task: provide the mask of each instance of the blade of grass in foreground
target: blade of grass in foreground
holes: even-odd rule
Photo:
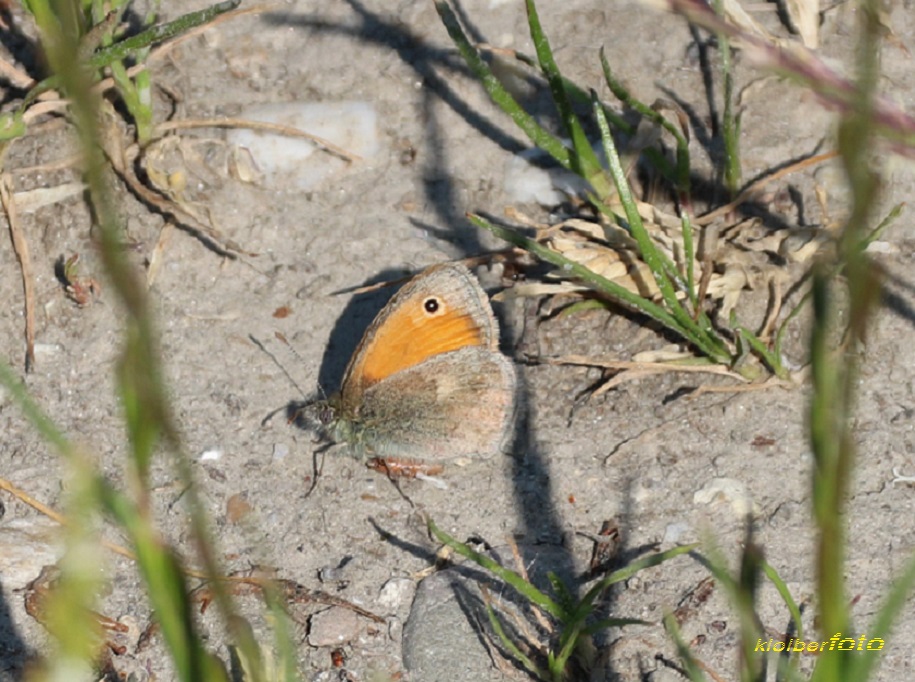
[[[122,246],[122,235],[110,191],[106,183],[99,122],[100,99],[92,92],[91,71],[79,60],[81,27],[72,14],[57,15],[42,1],[35,13],[49,62],[71,102],[71,109],[82,149],[89,196],[99,229],[101,258],[124,312],[125,340],[118,366],[118,385],[131,446],[127,462],[130,499],[112,489],[100,475],[95,477],[97,503],[119,522],[135,548],[140,569],[175,664],[178,678],[189,682],[202,679],[220,680],[226,677],[220,663],[206,649],[194,624],[181,566],[173,550],[164,543],[153,525],[147,480],[150,461],[162,435],[172,448],[180,479],[185,485],[184,501],[188,506],[192,534],[207,575],[219,575],[209,538],[205,520],[166,400],[154,327],[145,287],[130,263]],[[214,580],[213,589],[218,609],[228,629],[241,647],[256,647],[238,620],[223,586]]]
[[[861,22],[856,61],[858,73],[857,93],[852,109],[838,124],[838,148],[851,192],[851,212],[839,238],[838,251],[846,276],[848,299],[841,309],[836,300],[828,268],[821,265],[814,271],[813,288],[814,327],[811,336],[811,372],[813,387],[809,416],[811,441],[815,465],[813,476],[813,511],[819,534],[817,548],[817,598],[821,633],[848,633],[851,622],[845,579],[846,516],[845,507],[856,456],[856,439],[852,425],[858,376],[858,356],[881,290],[876,269],[859,247],[877,198],[879,176],[874,164],[875,104],[880,34],[877,1],[864,0],[858,17]],[[818,657],[814,680],[850,680],[849,673],[854,664],[853,657],[829,650]],[[845,315],[847,319],[847,344],[835,350],[831,345],[831,332],[839,327]]]

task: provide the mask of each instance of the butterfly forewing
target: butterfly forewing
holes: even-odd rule
[[[428,269],[405,285],[379,314],[366,333],[346,371],[342,390],[345,403],[357,402],[367,388],[398,373],[438,355],[469,346],[477,346],[495,350],[498,343],[498,330],[485,295],[473,276],[462,265],[446,264]]]

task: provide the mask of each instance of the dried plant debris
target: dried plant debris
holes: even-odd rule
[[[697,251],[689,264],[683,248],[683,236],[680,218],[641,201],[638,206],[647,231],[657,247],[676,267],[684,280],[690,266],[706,300],[714,310],[720,323],[726,325],[745,291],[770,289],[772,298],[779,300],[786,287],[802,277],[813,258],[833,243],[829,231],[818,228],[795,228],[771,229],[755,217],[724,227],[716,223],[703,227]],[[592,218],[570,218],[554,225],[539,224],[513,211],[514,217],[535,229],[535,240],[576,263],[640,296],[660,301],[660,292],[647,264],[640,256],[635,239],[622,227]],[[515,284],[511,295],[530,296],[580,294],[591,290],[557,269],[548,275],[550,281]],[[686,296],[685,287],[678,293],[681,298]]]
[[[714,579],[710,577],[706,577],[688,591],[680,600],[674,614],[677,623],[680,627],[687,621],[695,617],[700,609],[708,600],[712,595],[715,589],[715,583]]]
[[[62,254],[55,263],[55,275],[63,287],[67,298],[74,302],[80,309],[89,305],[101,294],[101,285],[94,278],[79,274],[79,264],[80,258],[79,254],[75,254],[65,259]]]
[[[585,579],[593,579],[608,572],[618,559],[618,555],[623,543],[621,530],[618,523],[615,519],[609,519],[604,521],[597,535],[592,537],[593,545],[592,552],[589,562],[588,569],[585,575]]]
[[[98,612],[91,612],[92,624],[99,634],[94,666],[100,679],[149,679],[146,673],[147,663],[142,655],[150,640],[156,634],[157,628],[151,620],[141,629],[140,624],[133,616],[127,615],[114,619]],[[44,566],[39,575],[24,589],[24,604],[26,613],[43,626],[47,628],[47,602],[52,596],[60,576],[60,571],[57,566]]]

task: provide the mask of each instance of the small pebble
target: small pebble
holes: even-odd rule
[[[312,615],[309,622],[310,626],[307,639],[309,644],[314,647],[337,646],[353,641],[359,633],[359,623],[357,614],[351,610],[340,607],[333,607]]]
[[[199,457],[199,461],[214,461],[219,460],[222,456],[223,452],[218,448],[210,448],[203,451]]]
[[[401,606],[411,602],[415,593],[416,586],[413,580],[406,578],[392,578],[385,583],[379,591],[378,604],[387,610],[392,611],[398,610]]]
[[[284,460],[289,453],[289,449],[288,445],[280,443],[275,443],[273,449],[272,455],[273,461],[278,462]]]
[[[63,347],[60,343],[36,343],[34,346],[35,355],[38,357],[49,357],[62,353]]]
[[[679,543],[685,534],[690,530],[690,525],[684,522],[675,522],[666,526],[662,544],[669,545],[674,545]]]
[[[694,493],[693,500],[695,504],[703,504],[707,505],[717,501],[725,501],[730,503],[735,515],[742,518],[755,511],[755,506],[744,483],[735,479],[723,477],[718,477],[710,480],[699,490]]]
[[[588,188],[587,183],[575,174],[560,167],[539,149],[532,149],[513,156],[506,161],[503,172],[503,189],[514,203],[535,203],[547,207],[555,206],[565,201],[568,196],[582,195]],[[531,163],[536,160],[546,162],[547,168]]]

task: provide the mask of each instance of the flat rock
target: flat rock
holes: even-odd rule
[[[59,536],[59,525],[44,517],[14,518],[0,525],[0,583],[7,590],[21,589],[37,577],[44,566],[56,564],[63,554],[63,545]]]
[[[375,157],[381,146],[377,128],[377,113],[369,102],[341,101],[337,102],[292,102],[257,105],[245,108],[239,116],[244,119],[284,125],[321,138],[365,161]],[[352,164],[336,155],[320,148],[318,144],[305,139],[250,129],[232,129],[227,136],[230,143],[247,150],[250,154],[258,171],[262,172],[264,185],[280,189],[312,190],[329,178],[345,171]]]

